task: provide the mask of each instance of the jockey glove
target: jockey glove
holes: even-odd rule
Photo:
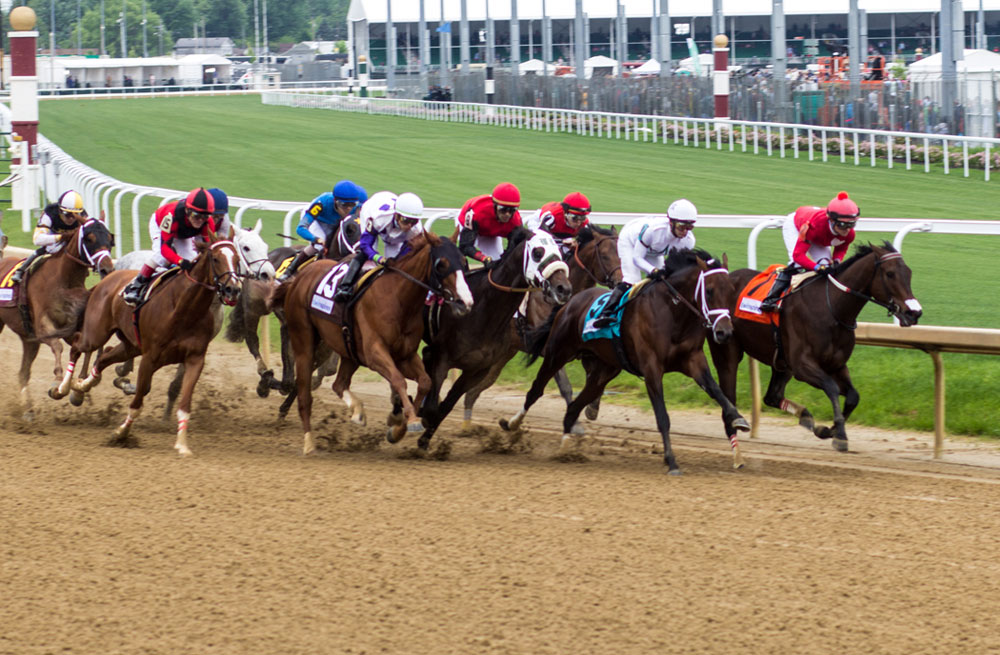
[[[825,263],[817,263],[814,268],[815,273],[816,272],[823,272],[828,270],[829,269],[829,265]]]
[[[186,259],[182,259],[178,265],[182,270],[186,271],[190,271],[194,266],[194,262],[190,260]]]

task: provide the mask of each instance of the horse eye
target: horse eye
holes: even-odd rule
[[[895,273],[891,271],[889,271],[886,273],[886,277],[890,279],[894,279],[895,277]]]
[[[244,245],[243,249],[245,252],[249,252],[250,249],[249,246]]]

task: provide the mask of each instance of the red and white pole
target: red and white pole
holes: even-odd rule
[[[719,119],[729,119],[729,108],[730,78],[728,68],[728,37],[724,34],[719,34],[714,37],[713,44],[713,82],[714,104],[714,118]]]
[[[11,129],[27,147],[22,146],[12,153],[11,172],[20,171],[22,176],[12,184],[11,208],[22,210],[22,228],[27,231],[31,226],[30,210],[39,208],[38,189],[38,165],[32,165],[32,148],[37,144],[38,126],[38,79],[36,69],[36,47],[38,32],[34,30],[37,20],[35,12],[29,6],[19,6],[10,11],[9,18],[12,31],[8,33],[11,53],[10,102],[12,123]]]

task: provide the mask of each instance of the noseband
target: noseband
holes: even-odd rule
[[[707,293],[706,276],[720,273],[729,275],[725,268],[717,268],[701,271],[694,292],[694,299],[700,302],[700,310],[696,307],[665,279],[660,279],[666,286],[677,302],[684,304],[688,309],[701,318],[703,327],[714,331],[716,327],[723,319],[731,318],[729,308],[709,308],[707,301]]]

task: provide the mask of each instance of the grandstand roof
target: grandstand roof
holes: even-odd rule
[[[940,13],[941,0],[858,0],[859,8],[873,13]],[[847,15],[849,7],[849,0],[784,0],[785,15]],[[347,18],[352,21],[367,20],[372,23],[385,23],[387,14],[387,0],[351,0]],[[728,16],[770,16],[773,5],[772,0],[722,0],[723,13]],[[444,4],[444,20],[459,21],[461,14],[461,0],[423,0],[426,21],[437,24],[441,19],[441,5]],[[678,7],[681,3],[672,4],[670,15],[677,18],[712,15],[712,0],[685,0],[683,10]],[[418,22],[420,0],[395,0],[392,4],[392,17],[394,22]],[[610,18],[616,16],[616,2],[612,0],[583,0],[583,10],[592,19]],[[546,0],[547,15],[556,20],[575,17],[576,0]],[[621,0],[628,18],[651,17],[651,6],[650,0]],[[536,20],[542,17],[540,0],[519,0],[518,5],[518,17],[522,20]],[[510,20],[510,0],[488,0],[490,17],[496,20]],[[487,0],[467,0],[467,16],[470,21],[485,20]],[[963,0],[964,10],[971,12],[979,10],[979,0]],[[1000,0],[983,0],[984,9],[990,11],[1000,10]]]

